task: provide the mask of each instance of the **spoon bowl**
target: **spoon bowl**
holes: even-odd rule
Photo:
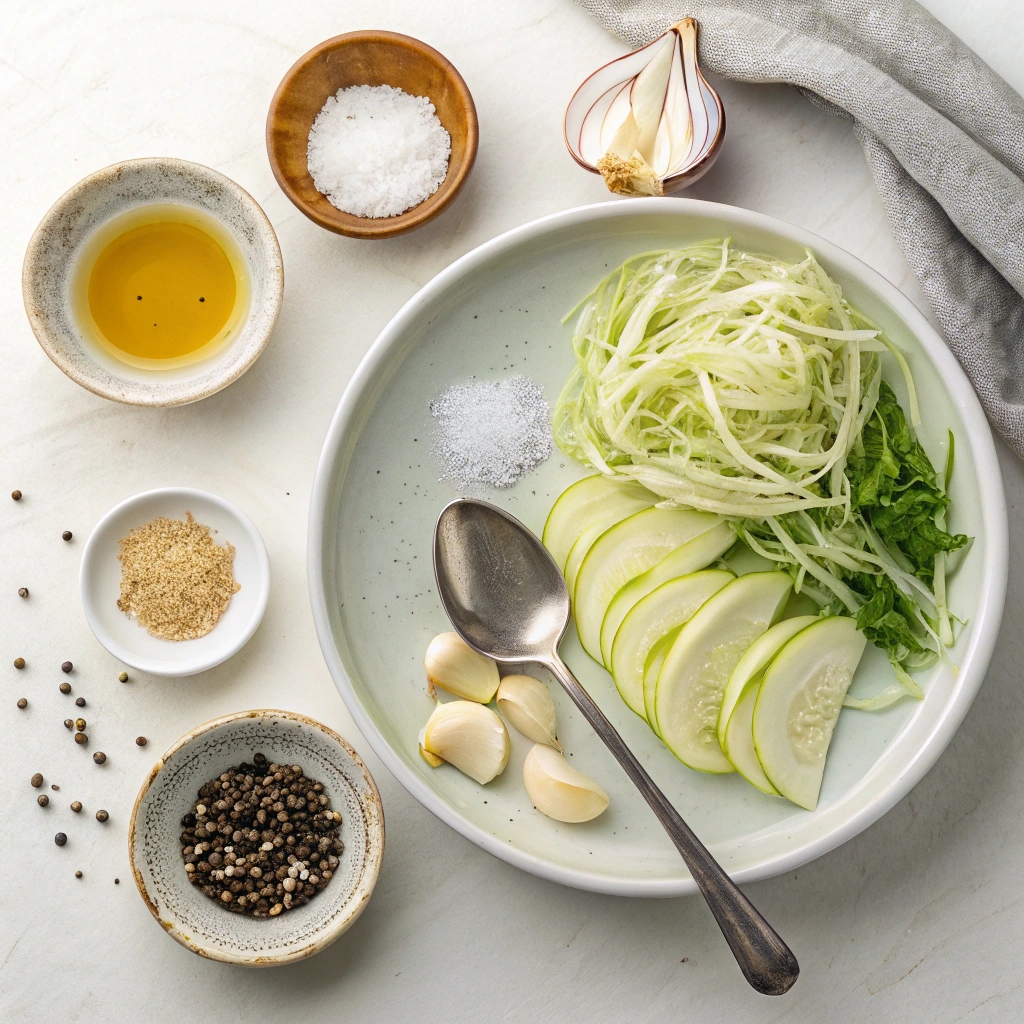
[[[494,505],[460,497],[445,507],[438,520],[434,541],[434,561],[440,597],[453,623],[467,643],[498,662],[545,661],[554,652],[569,623],[570,605],[566,583],[552,557],[516,519]]]

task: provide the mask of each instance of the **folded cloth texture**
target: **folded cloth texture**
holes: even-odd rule
[[[913,0],[575,0],[609,30],[636,48],[647,43],[683,17],[694,16],[700,24],[699,55],[705,69],[736,81],[790,83],[833,114],[851,120],[890,219],[895,236],[926,295],[950,347],[968,375],[992,424],[1020,456],[1024,457],[1024,100],[968,47]]]

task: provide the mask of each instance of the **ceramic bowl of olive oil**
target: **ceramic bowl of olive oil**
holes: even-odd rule
[[[23,271],[23,297],[31,326],[43,350],[65,374],[92,392],[112,400],[134,405],[167,406],[186,404],[212,395],[240,377],[261,354],[275,325],[283,295],[283,268],[279,244],[269,220],[254,199],[232,180],[204,165],[171,158],[147,158],[122,162],[89,175],[62,196],[46,214],[28,245]]]

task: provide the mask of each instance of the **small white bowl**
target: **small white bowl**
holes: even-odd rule
[[[355,750],[333,730],[302,715],[276,710],[254,710],[221,717],[196,728],[177,741],[154,766],[138,794],[129,825],[129,854],[135,881],[148,908],[167,933],[191,951],[208,958],[245,966],[274,966],[309,957],[326,947],[353,924],[368,903],[380,871],[384,845],[384,816],[379,794],[373,779]],[[340,835],[345,847],[330,883],[305,905],[272,918],[258,919],[226,911],[188,881],[180,848],[181,818],[191,810],[200,787],[229,767],[249,759],[259,751],[276,763],[299,764],[308,775],[323,784],[332,806],[343,814]]]
[[[84,549],[80,571],[80,594],[87,621],[100,643],[116,658],[139,671],[165,676],[190,676],[218,665],[239,651],[255,632],[265,612],[269,594],[269,558],[262,538],[252,520],[234,504],[207,492],[186,488],[163,488],[137,494],[112,508],[95,527]],[[197,522],[210,527],[216,544],[230,543],[235,547],[234,576],[242,588],[234,594],[225,613],[211,632],[195,640],[170,641],[157,638],[118,608],[121,572],[118,557],[120,540],[132,530],[159,516],[183,520],[190,511]]]
[[[263,350],[276,323],[283,296],[283,264],[277,236],[263,210],[247,192],[226,176],[204,165],[178,159],[158,157],[129,160],[102,169],[84,178],[58,199],[42,219],[27,247],[22,274],[23,299],[30,324],[43,350],[66,375],[95,394],[122,403],[147,406],[172,406],[190,403],[212,395],[237,379],[253,364]],[[170,204],[195,208],[215,219],[236,242],[249,277],[249,305],[240,329],[232,340],[205,359],[176,368],[138,369],[109,355],[86,339],[74,307],[73,286],[79,259],[98,230],[113,219],[152,204]]]

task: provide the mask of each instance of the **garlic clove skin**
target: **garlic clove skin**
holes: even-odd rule
[[[424,661],[430,687],[439,687],[460,698],[485,704],[492,700],[500,682],[497,664],[492,660],[476,652],[456,632],[447,632],[435,636],[428,646]]]
[[[592,820],[604,812],[609,803],[609,797],[601,787],[570,765],[563,756],[549,746],[537,744],[528,754],[524,764],[523,775],[525,787],[535,807],[545,815],[561,822],[576,823]]]
[[[445,763],[443,759],[426,750],[424,746],[424,736],[425,730],[420,730],[418,749],[420,755],[427,764],[432,768],[436,768]]]
[[[438,704],[428,720],[422,734],[421,747],[426,752],[449,763],[482,785],[491,781],[505,769],[510,755],[511,746],[507,729],[497,713],[483,704],[472,701],[457,700]]]
[[[538,679],[525,675],[508,675],[501,680],[496,696],[498,708],[518,732],[535,743],[549,745],[561,753],[562,749],[556,738],[556,712],[554,703],[548,688]]]

